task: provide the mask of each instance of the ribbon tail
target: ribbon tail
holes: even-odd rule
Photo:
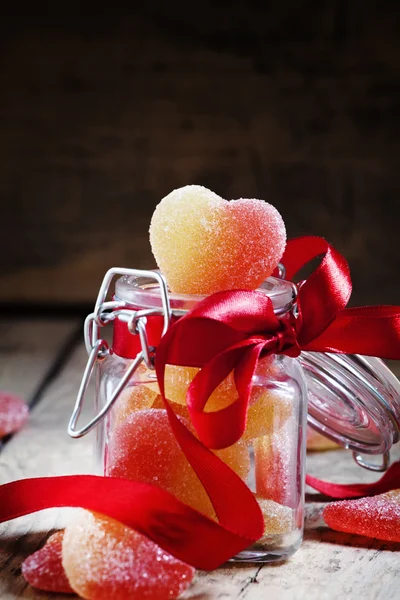
[[[144,534],[172,555],[200,569],[213,570],[251,543],[262,534],[262,530],[251,528],[248,532],[248,537],[224,527],[181,502],[168,492],[155,486],[125,479],[87,475],[76,475],[43,478],[25,479],[0,485],[0,523],[25,515],[49,508],[58,507],[78,507],[104,514]]]
[[[367,496],[371,496],[384,493],[396,489],[400,489],[400,460],[391,466],[381,479],[373,483],[367,484],[340,484],[324,481],[310,475],[306,475],[306,484],[321,493],[329,497],[337,499],[356,498]]]
[[[309,343],[302,346],[303,350],[322,352],[326,351],[331,352],[351,354],[358,354],[390,359],[400,359],[400,307],[392,306],[379,306],[375,307],[364,307],[347,309],[338,314],[336,318],[323,333]]]

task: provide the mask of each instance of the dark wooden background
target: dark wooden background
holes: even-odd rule
[[[122,3],[62,2],[50,9],[39,2],[30,14],[16,5],[1,17],[0,104],[0,303],[78,305],[92,304],[104,271],[112,265],[144,267],[153,266],[147,235],[149,219],[157,202],[173,188],[190,183],[201,183],[225,197],[260,197],[274,203],[284,215],[289,235],[322,234],[344,252],[351,265],[355,288],[354,303],[400,303],[399,269],[400,115],[400,63],[399,10],[395,3],[341,0],[275,3],[207,1],[199,3],[150,1],[126,8]]]

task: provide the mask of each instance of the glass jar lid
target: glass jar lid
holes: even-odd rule
[[[308,389],[308,421],[313,428],[332,439],[344,447],[354,451],[357,462],[363,466],[377,470],[383,469],[366,464],[357,454],[386,455],[393,444],[400,440],[400,382],[380,359],[358,355],[351,355],[324,353],[302,352],[299,359],[304,371]],[[124,276],[116,281],[115,297],[136,308],[150,308],[161,307],[161,299],[159,287],[154,281],[146,277]],[[257,290],[270,296],[276,314],[282,315],[291,309],[296,296],[295,287],[292,283],[279,278],[270,277]],[[183,315],[205,296],[199,295],[171,294],[169,295],[172,313],[178,316]]]
[[[327,436],[346,448],[350,449],[357,453],[374,455],[387,453],[393,444],[400,440],[400,383],[383,361],[377,358],[354,355],[324,353],[302,352],[299,358],[306,376],[308,388],[308,420],[310,425],[322,434]]]

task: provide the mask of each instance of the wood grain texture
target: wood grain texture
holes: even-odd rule
[[[0,389],[20,396],[29,404],[38,387],[46,376],[59,352],[79,327],[79,323],[77,319],[51,320],[40,319],[34,320],[25,318],[8,320],[2,318],[0,322]]]
[[[93,472],[92,450],[93,440],[91,434],[78,442],[68,437],[66,428],[73,406],[87,356],[84,348],[80,347],[65,367],[59,377],[47,389],[42,399],[33,410],[28,425],[8,443],[0,454],[0,482],[4,483],[18,478]],[[73,509],[53,509],[0,525],[0,598],[57,598],[57,595],[36,592],[26,584],[20,572],[20,565],[24,558],[42,545],[52,530],[62,528],[73,515]],[[83,411],[82,419],[88,419],[94,408],[89,402]]]
[[[0,301],[25,301],[92,302],[104,272],[111,266],[148,267],[154,265],[147,238],[148,223],[155,204],[173,188],[190,183],[203,183],[225,197],[260,197],[275,203],[287,221],[289,235],[318,234],[325,236],[347,256],[353,271],[356,303],[400,303],[400,289],[394,280],[399,264],[397,246],[399,181],[400,69],[396,7],[334,1],[269,8],[266,3],[233,1],[230,7],[207,0],[189,12],[183,2],[167,3],[155,1],[112,11],[96,8],[85,16],[73,3],[65,13],[53,7],[47,17],[19,15],[10,23],[3,19],[3,54],[0,66],[0,198],[2,211],[0,243]]]
[[[187,600],[263,600],[267,598],[289,600],[356,600],[360,597],[370,600],[394,600],[398,599],[400,545],[330,531],[320,527],[318,515],[323,499],[309,489],[305,540],[299,551],[285,563],[273,565],[244,565],[228,564],[212,573],[197,573],[195,582],[183,597]],[[58,377],[47,389],[41,401],[34,409],[29,425],[10,441],[0,455],[0,481],[4,482],[19,477],[87,472],[92,468],[92,440],[88,437],[78,440],[68,439],[66,427],[86,359],[84,348],[79,347]],[[60,600],[65,597],[35,591],[25,584],[20,573],[20,565],[24,558],[43,544],[49,532],[64,525],[73,515],[73,510],[51,510],[29,517],[25,517],[0,526],[0,597],[9,600],[19,598],[43,600]],[[309,472],[320,477],[337,481],[371,481],[379,477],[357,467],[348,452],[340,450],[309,455],[307,468]],[[91,412],[90,402],[84,412],[83,419],[88,418]],[[395,448],[394,458],[400,458],[400,448]]]

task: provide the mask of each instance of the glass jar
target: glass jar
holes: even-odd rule
[[[243,479],[255,494],[265,518],[265,533],[258,543],[238,556],[237,560],[281,560],[291,555],[301,545],[303,526],[305,443],[307,396],[303,371],[298,361],[283,355],[273,355],[260,360],[254,378],[246,429],[241,439],[231,447],[214,452]],[[215,517],[212,506],[172,434],[163,402],[160,396],[155,372],[141,364],[111,408],[98,431],[96,452],[98,466],[105,476],[120,476],[145,481],[165,488],[181,500],[211,517]],[[114,301],[122,301],[135,310],[144,310],[161,308],[160,288],[145,277],[122,277],[116,283]],[[167,365],[165,378],[166,396],[174,410],[192,431],[189,414],[185,402],[186,391],[198,368]],[[132,362],[113,353],[100,363],[99,389],[97,396],[97,412],[103,409]],[[294,297],[293,284],[271,277],[259,290],[271,298],[276,312],[282,316],[292,309]],[[232,402],[238,397],[232,374],[218,387],[209,400],[206,409],[219,410]],[[173,316],[179,317],[192,308],[203,297],[168,294]],[[180,476],[176,477],[174,461],[180,465]]]
[[[353,451],[354,457],[361,466],[375,470],[386,470],[391,445],[399,440],[400,422],[400,383],[379,359],[303,352],[297,360],[281,354],[260,359],[254,376],[246,427],[242,438],[231,447],[213,451],[239,475],[255,495],[264,517],[265,529],[263,537],[254,545],[236,556],[233,560],[270,562],[285,559],[298,549],[302,540],[303,526],[306,430],[308,400],[308,421],[319,431]],[[93,314],[88,317],[86,339],[91,355],[88,374],[92,368],[98,355],[102,357],[97,370],[96,418],[79,432],[74,429],[79,411],[75,411],[70,426],[70,434],[78,438],[101,421],[97,429],[96,458],[98,471],[107,476],[125,477],[161,486],[187,504],[214,519],[215,514],[209,498],[172,434],[154,370],[134,357],[150,344],[155,346],[171,320],[178,319],[199,302],[203,296],[168,294],[158,273],[125,270],[116,283],[113,301],[104,303],[108,287],[113,275],[122,270],[111,270],[105,279]],[[194,434],[185,399],[187,389],[198,368],[167,365],[165,376],[165,393],[175,413]],[[275,314],[280,318],[295,309],[296,289],[292,283],[271,276],[258,290],[271,298]],[[232,374],[212,393],[205,410],[214,411],[225,407],[237,398],[236,389]],[[114,321],[114,343],[109,353],[103,341],[97,341],[98,326]],[[122,351],[118,338],[122,333],[132,346],[128,352]],[[370,463],[364,455],[383,455],[382,464]],[[135,329],[138,316],[146,324],[145,331]],[[80,401],[86,388],[83,384],[80,395]]]

